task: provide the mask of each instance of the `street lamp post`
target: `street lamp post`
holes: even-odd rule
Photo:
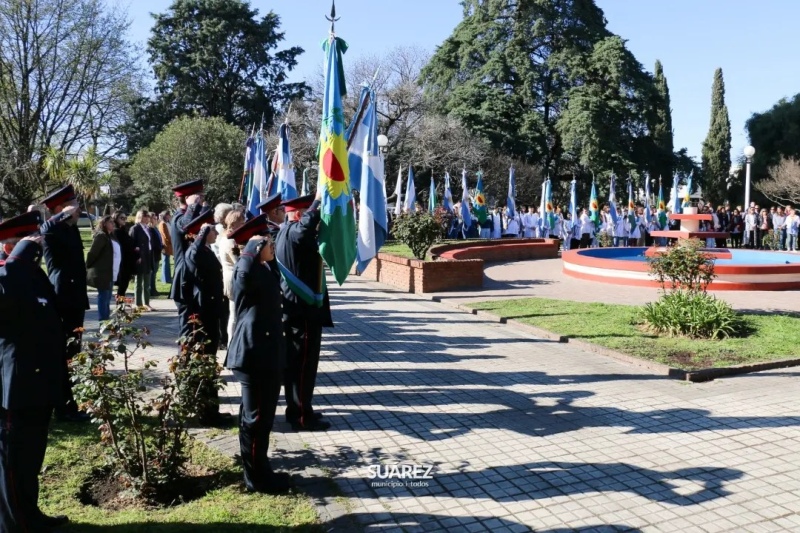
[[[751,165],[752,159],[755,153],[755,148],[749,145],[744,148],[743,152],[746,158],[746,168],[745,191],[745,203],[744,208],[745,212],[749,209],[750,203],[751,174]]]

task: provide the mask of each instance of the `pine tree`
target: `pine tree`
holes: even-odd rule
[[[651,178],[656,179],[660,176],[667,182],[671,180],[673,172],[673,152],[674,148],[669,89],[661,62],[657,60],[655,64],[654,81],[656,96],[653,103],[654,107],[653,122],[650,126],[655,152],[652,158],[652,162],[649,168]]]
[[[715,72],[712,90],[712,98],[710,128],[702,149],[702,178],[701,182],[704,198],[716,205],[727,199],[727,181],[731,166],[730,152],[731,148],[731,132],[728,111],[724,99],[725,90],[722,69],[718,68]]]

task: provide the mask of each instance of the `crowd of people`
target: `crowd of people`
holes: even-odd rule
[[[614,214],[610,205],[603,205],[595,223],[588,208],[582,208],[574,221],[568,210],[557,207],[547,221],[535,206],[522,206],[512,213],[499,205],[488,213],[485,221],[480,222],[473,211],[469,224],[465,224],[458,204],[455,205],[453,219],[447,235],[451,239],[476,238],[494,239],[505,238],[555,238],[564,243],[564,250],[600,246],[603,235],[611,246],[642,246],[665,245],[668,239],[650,236],[655,231],[680,229],[680,220],[669,220],[670,210],[661,217],[654,206],[646,217],[644,205],[634,209],[622,208]],[[699,202],[698,213],[709,215],[711,220],[700,222],[700,231],[728,233],[728,237],[710,238],[706,244],[710,247],[725,247],[798,252],[800,248],[800,212],[791,205],[761,208],[753,202],[745,212],[741,207],[721,206],[714,208],[711,204]]]
[[[65,516],[45,516],[38,508],[38,475],[44,459],[49,423],[54,411],[58,420],[76,423],[89,421],[74,400],[68,362],[80,349],[80,338],[89,304],[89,286],[97,290],[98,318],[109,319],[112,295],[125,296],[133,279],[136,307],[151,312],[149,297],[156,294],[155,277],[159,271],[163,282],[171,283],[170,297],[176,304],[182,349],[190,339],[203,344],[206,355],[226,350],[223,366],[230,369],[243,388],[239,416],[239,438],[246,490],[254,492],[281,493],[291,488],[289,475],[273,471],[266,452],[282,386],[286,402],[285,419],[295,431],[323,431],[331,427],[312,406],[323,328],[333,326],[322,259],[318,251],[319,199],[312,195],[285,201],[277,194],[258,205],[260,214],[254,217],[239,204],[219,204],[213,208],[204,201],[202,180],[195,180],[174,187],[178,207],[174,213],[139,210],[130,225],[126,213],[118,212],[100,218],[86,257],[77,223],[80,213],[74,189],[70,185],[57,190],[27,212],[0,222],[0,511],[0,531],[49,531],[69,521]],[[198,418],[205,425],[227,424],[226,417],[220,413],[217,389],[212,385],[201,390],[203,409]]]

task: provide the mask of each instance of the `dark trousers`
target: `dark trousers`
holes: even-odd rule
[[[223,297],[223,304],[220,311],[219,330],[220,346],[227,346],[229,341],[227,328],[230,315],[230,309],[229,300],[227,297]]]
[[[42,522],[43,516],[38,507],[39,483],[38,477],[44,460],[47,445],[48,427],[53,408],[40,407],[23,409],[7,410],[0,408],[0,531],[6,533],[47,531]]]
[[[81,341],[82,335],[74,330],[83,327],[85,314],[85,310],[76,309],[66,312],[62,318],[62,323],[65,336],[66,352],[63,361],[62,401],[56,406],[55,410],[57,417],[70,416],[75,415],[78,411],[72,390],[71,374],[68,362],[70,360],[81,351]],[[68,340],[72,338],[76,339],[72,343]]]
[[[731,239],[732,245],[734,248],[741,248],[742,244],[742,233],[732,233],[731,235]]]
[[[580,244],[580,248],[587,248],[590,246],[591,240],[591,235],[588,233],[582,233],[581,235]]]
[[[286,404],[286,417],[288,421],[298,421],[303,424],[313,421],[313,411],[312,402],[320,355],[322,327],[318,321],[301,318],[291,318],[284,322],[284,330],[286,335],[287,365],[284,381]]]
[[[132,278],[131,274],[124,274],[120,273],[117,282],[117,296],[125,297],[127,292],[128,287]]]
[[[279,373],[268,370],[250,373],[233,370],[234,377],[241,384],[241,403],[239,413],[239,433],[240,451],[244,472],[245,485],[250,490],[263,490],[272,480],[273,472],[268,459],[268,451],[269,439],[275,416],[281,385],[281,377]]]

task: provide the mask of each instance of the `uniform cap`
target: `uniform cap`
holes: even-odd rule
[[[268,199],[257,206],[261,213],[266,213],[278,207],[281,203],[281,192],[269,197]]]
[[[41,214],[37,209],[11,218],[1,223],[0,224],[0,242],[12,239],[23,238],[38,232],[42,219]]]
[[[261,214],[246,222],[246,223],[229,235],[229,238],[233,239],[237,244],[242,245],[246,243],[254,236],[265,235],[268,231],[268,225],[269,223],[266,214]]]
[[[43,199],[42,203],[47,206],[47,208],[51,210],[58,206],[76,199],[76,194],[72,185],[67,185],[56,190]]]
[[[213,210],[208,209],[190,221],[185,228],[185,232],[188,234],[198,234],[202,225],[208,223],[213,225],[214,215]]]
[[[314,201],[315,197],[314,195],[307,195],[294,199],[285,201],[281,204],[285,206],[287,212],[290,212],[302,209],[306,209],[310,207]]]
[[[175,186],[172,189],[177,197],[187,197],[199,193],[203,191],[203,179],[198,179],[190,181]]]

